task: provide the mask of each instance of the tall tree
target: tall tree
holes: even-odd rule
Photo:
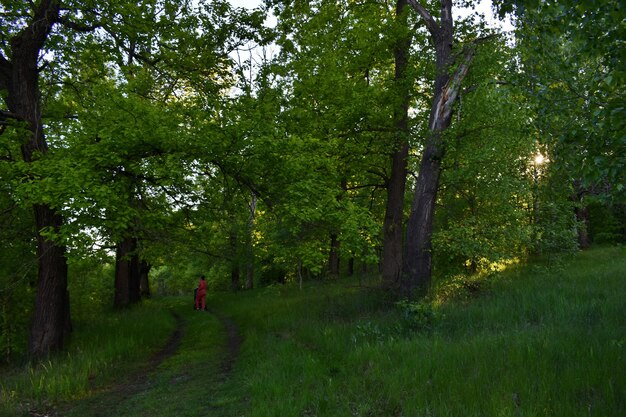
[[[424,6],[416,0],[409,0],[409,4],[419,15],[430,33],[431,42],[435,52],[435,77],[429,121],[429,130],[421,160],[406,231],[406,255],[404,260],[403,277],[401,285],[404,292],[410,295],[416,289],[420,292],[426,291],[430,285],[432,273],[432,236],[436,201],[441,171],[441,163],[445,150],[445,130],[450,126],[453,111],[463,80],[467,74],[476,49],[475,43],[468,44],[460,51],[453,53],[454,39],[454,22],[452,14],[452,0],[440,0],[439,20]]]
[[[30,4],[33,8],[27,12],[25,5],[12,4],[6,14],[16,20],[3,19],[3,32],[9,36],[3,37],[2,52],[0,56],[0,87],[4,91],[3,98],[11,117],[15,118],[24,128],[24,140],[22,146],[22,155],[24,162],[31,163],[46,154],[48,150],[42,118],[41,93],[39,85],[40,73],[40,58],[53,27],[61,21],[60,11],[61,2],[53,0],[45,0]],[[62,347],[71,328],[67,282],[67,272],[66,247],[50,237],[50,232],[58,231],[64,221],[57,208],[46,202],[36,202],[33,207],[37,232],[38,277],[36,301],[29,342],[29,352],[34,357],[41,357]]]
[[[409,59],[411,51],[412,35],[408,30],[408,0],[398,0],[396,4],[395,17],[400,34],[393,46],[394,64],[394,91],[397,96],[393,111],[393,119],[395,135],[392,157],[390,174],[387,184],[387,199],[383,229],[382,272],[384,282],[389,286],[398,287],[402,273],[404,212],[404,201],[406,185],[409,150],[409,118],[408,111],[411,100],[410,90],[412,83],[408,76]]]

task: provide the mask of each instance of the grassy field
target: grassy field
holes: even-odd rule
[[[471,280],[461,279],[443,284],[428,302],[397,304],[379,290],[359,286],[357,278],[307,284],[302,291],[295,286],[277,286],[236,294],[212,294],[207,301],[218,316],[191,310],[188,298],[155,300],[129,312],[78,324],[70,352],[43,365],[2,371],[1,416],[28,415],[31,410],[46,410],[48,415],[71,416],[449,416],[617,416],[626,414],[626,249],[606,248],[586,251],[558,265],[537,264]],[[179,348],[150,373],[139,365],[160,348],[176,326],[183,332]],[[243,340],[231,370],[222,367],[229,354],[224,318],[232,318]],[[125,377],[144,373],[143,379]]]

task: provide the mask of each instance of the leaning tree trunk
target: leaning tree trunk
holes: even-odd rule
[[[416,290],[420,293],[425,293],[430,286],[432,274],[432,236],[437,192],[441,170],[441,163],[445,150],[445,144],[442,133],[448,128],[451,122],[453,106],[458,95],[462,81],[467,73],[475,51],[474,43],[464,49],[458,66],[451,76],[449,72],[453,59],[452,53],[453,35],[452,0],[441,0],[440,22],[437,22],[423,6],[415,0],[408,0],[412,7],[420,14],[430,33],[436,51],[436,72],[433,99],[429,122],[430,133],[421,161],[406,232],[406,252],[404,262],[402,289],[409,298]]]
[[[408,110],[410,101],[409,84],[406,76],[409,60],[409,53],[412,37],[408,32],[400,38],[394,48],[395,73],[394,78],[396,90],[401,97],[394,111],[394,129],[396,133],[395,148],[392,157],[391,173],[387,186],[387,201],[383,227],[382,274],[385,285],[389,287],[396,287],[400,281],[402,266],[404,194],[405,194],[409,148]],[[396,6],[396,18],[406,29],[407,21],[407,15],[405,11],[407,4],[407,0],[398,0]]]
[[[7,91],[3,96],[12,117],[23,123],[30,135],[21,148],[24,162],[30,163],[48,150],[41,119],[38,60],[46,40],[54,24],[58,22],[60,6],[58,1],[49,0],[37,2],[32,11],[32,16],[22,31],[7,39],[10,46],[10,61],[0,53],[0,90]],[[52,352],[62,348],[71,328],[67,282],[67,263],[64,246],[41,234],[43,230],[58,231],[63,223],[63,217],[52,207],[45,204],[36,204],[33,206],[37,231],[38,280],[37,292],[28,348],[30,355],[34,358],[41,358]]]

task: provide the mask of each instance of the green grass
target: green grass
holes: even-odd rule
[[[257,292],[222,301],[219,308],[229,311],[245,328],[247,340],[241,372],[245,372],[251,402],[249,416],[615,416],[626,411],[626,362],[624,354],[626,339],[626,252],[622,249],[603,249],[580,254],[558,270],[537,266],[491,276],[476,297],[432,304],[432,317],[423,330],[407,331],[400,311],[377,293],[344,286],[345,282],[330,286],[312,285],[302,292],[286,288],[276,294]]]
[[[144,302],[141,307],[122,312],[104,311],[100,309],[92,310],[75,316],[73,322],[74,330],[67,351],[37,364],[28,363],[21,366],[2,370],[2,377],[0,381],[0,416],[13,416],[25,414],[31,409],[44,409],[63,401],[72,401],[82,398],[95,389],[111,384],[136,369],[152,354],[158,350],[169,336],[175,325],[175,320],[168,310],[152,302]]]
[[[583,252],[559,265],[520,267],[476,280],[472,292],[463,291],[462,286],[449,286],[430,302],[418,304],[419,316],[409,316],[382,292],[357,286],[358,279],[308,283],[303,290],[287,285],[234,294],[212,294],[208,301],[211,308],[235,320],[245,340],[232,373],[220,374],[219,365],[223,358],[224,328],[215,316],[191,310],[187,298],[161,300],[122,314],[79,322],[70,354],[39,367],[2,374],[3,403],[24,412],[30,403],[56,405],[65,417],[88,415],[97,409],[100,416],[346,416],[622,416],[626,409],[626,251],[622,248],[601,248]],[[180,350],[149,376],[141,390],[127,397],[102,390],[165,341],[175,322],[168,310],[176,311],[186,322]],[[106,337],[105,329],[118,331],[114,337]]]

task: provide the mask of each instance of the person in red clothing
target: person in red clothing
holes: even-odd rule
[[[200,281],[197,290],[195,305],[196,310],[198,310],[200,304],[202,311],[206,309],[205,303],[206,289],[206,284],[205,277],[203,274],[200,278]]]

